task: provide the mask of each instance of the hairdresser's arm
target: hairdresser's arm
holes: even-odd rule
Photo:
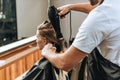
[[[87,54],[79,50],[73,46],[72,46],[65,51],[65,52],[61,54],[57,54],[55,53],[55,49],[53,48],[51,44],[49,44],[45,46],[42,51],[42,56],[43,56],[49,60],[52,64],[58,68],[63,69],[61,70],[69,71],[81,60],[86,56],[87,56]]]
[[[98,4],[94,6],[93,6],[89,3],[77,3],[75,4],[69,4],[62,6],[58,8],[59,13],[60,17],[61,15],[65,15],[67,13],[71,10],[78,11],[86,13],[88,13],[97,6],[98,6]]]

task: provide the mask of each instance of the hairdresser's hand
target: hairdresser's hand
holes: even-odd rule
[[[56,50],[55,46],[54,48],[52,44],[48,43],[49,44],[45,45],[43,49],[42,50],[41,56],[42,55],[44,57],[47,55],[51,54],[55,54]]]
[[[58,12],[59,15],[62,19],[65,18],[66,14],[68,14],[70,11],[70,6],[69,8],[70,4],[68,4],[63,6],[62,6],[58,8],[57,9],[59,13]]]

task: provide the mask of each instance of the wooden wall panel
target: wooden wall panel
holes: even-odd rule
[[[6,80],[6,78],[5,75],[6,77],[5,73],[5,69],[1,69],[0,72],[0,80]]]
[[[40,59],[41,55],[41,53],[40,55],[41,51],[35,51],[34,58],[35,62]]]
[[[0,66],[0,80],[14,80],[19,76],[21,75],[26,71],[32,67],[35,63],[35,62],[39,60],[41,56],[40,51],[35,47],[31,48],[27,50],[23,51],[20,52],[19,50],[19,53],[13,56],[12,56],[5,61],[12,61],[10,62],[6,62],[8,63],[2,66]],[[11,60],[12,59],[14,60]]]
[[[26,71],[25,64],[25,58],[23,58],[21,59],[16,62],[18,67],[17,68],[17,74],[20,75]]]
[[[21,68],[23,72],[22,72],[23,74],[26,70],[27,72],[27,66],[26,62],[25,57],[21,59],[22,61],[22,68]]]
[[[5,72],[6,80],[11,80],[11,71],[10,67],[6,67],[5,71],[6,70]]]
[[[34,55],[33,54],[29,54],[31,55],[26,56],[26,59],[27,69],[30,69],[33,65],[35,63],[34,59]]]
[[[10,65],[11,73],[11,80],[14,80],[18,75],[18,73],[17,69],[18,67],[16,62]]]

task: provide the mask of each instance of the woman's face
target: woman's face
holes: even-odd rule
[[[37,40],[36,38],[37,45],[41,51],[43,48],[47,43],[47,42],[46,38],[45,38],[40,35],[39,34],[37,30],[36,34]]]

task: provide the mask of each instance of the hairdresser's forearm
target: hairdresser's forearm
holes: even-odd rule
[[[88,3],[78,3],[76,4],[68,4],[69,10],[80,11],[81,12],[88,13],[98,5],[93,6]]]

